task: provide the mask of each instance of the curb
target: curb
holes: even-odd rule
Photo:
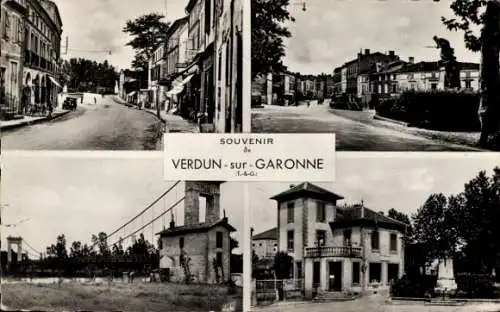
[[[393,119],[381,116],[376,114],[377,115],[374,115],[373,119],[378,120],[389,122],[396,124],[397,124],[408,127],[409,125],[409,123]]]
[[[63,116],[71,112],[71,110],[67,110],[51,117],[43,117],[39,119],[24,122],[16,124],[0,126],[0,129],[3,131],[10,130],[23,127],[25,126],[37,124],[45,122],[54,120]]]
[[[449,299],[443,302],[440,301],[435,299],[421,298],[396,297],[395,297],[388,300],[387,299],[387,303],[402,302],[412,302],[416,303],[419,302],[423,302],[428,304],[443,305],[443,303],[449,304],[450,303],[499,303],[500,305],[500,299],[469,299],[465,298],[455,299]]]

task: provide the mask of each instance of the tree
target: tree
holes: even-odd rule
[[[92,242],[98,249],[98,254],[104,256],[109,256],[111,253],[108,246],[107,239],[107,234],[103,232],[101,232],[97,234],[99,235],[92,235]]]
[[[454,0],[450,6],[457,18],[448,19],[442,16],[443,24],[450,30],[457,31],[459,30],[464,32],[464,38],[467,48],[476,52],[481,51],[480,95],[480,100],[479,115],[481,119],[481,135],[478,144],[483,147],[488,147],[498,149],[500,148],[500,42],[500,0]],[[479,35],[474,34],[473,28],[479,26],[481,30]]]
[[[147,73],[150,69],[148,64],[154,52],[161,44],[165,42],[165,35],[170,26],[170,23],[164,22],[162,20],[165,16],[155,13],[150,13],[139,17],[134,20],[128,20],[123,30],[124,32],[129,34],[133,38],[126,44],[132,47],[136,52],[135,57],[132,63],[133,68],[138,69],[140,68]],[[160,117],[159,105],[157,105],[157,115]]]
[[[60,234],[62,235],[57,236],[56,243],[46,248],[46,251],[49,258],[56,258],[62,260],[62,259],[66,259],[68,256],[66,246],[66,239],[64,234]]]
[[[288,21],[294,21],[288,10],[289,0],[276,0],[272,1],[262,0],[252,0],[252,36],[251,40],[252,62],[252,80],[261,75],[265,75],[269,73],[278,73],[283,72],[286,68],[282,61],[282,57],[285,56],[285,48],[283,39],[291,37],[291,32],[282,24]]]
[[[452,197],[448,200],[443,194],[432,194],[426,201],[413,217],[413,221],[415,225],[415,241],[425,246],[425,259],[429,263],[436,259],[444,259],[453,255],[457,247],[458,241],[456,234],[456,224],[453,224],[454,217],[452,216],[453,210],[449,210],[449,202],[455,201]]]
[[[70,253],[70,257],[73,258],[78,258],[82,256],[82,246],[81,242],[77,241],[75,241],[71,244]]]
[[[475,271],[483,273],[490,272],[494,268],[498,268],[500,265],[499,261],[500,257],[500,243],[498,239],[500,236],[500,168],[498,167],[493,170],[493,177],[488,177],[485,171],[481,171],[477,176],[466,184],[462,196],[463,207],[460,217],[459,232],[464,242],[463,252],[468,261]]]

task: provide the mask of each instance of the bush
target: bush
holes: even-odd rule
[[[495,293],[494,278],[489,275],[485,274],[474,274],[465,273],[461,274],[457,274],[455,278],[458,288],[459,292],[465,297],[470,298],[491,298],[495,297]]]
[[[424,298],[427,293],[433,293],[433,290],[436,284],[437,278],[436,276],[423,275],[411,277],[405,275],[400,279],[393,284],[391,288],[391,297],[396,297]]]
[[[450,91],[436,91],[428,92],[406,91],[399,98],[382,101],[376,108],[377,113],[381,116],[407,122],[411,125],[421,127],[438,130],[451,131],[480,131],[480,122],[478,117],[479,99],[479,94],[477,93]]]

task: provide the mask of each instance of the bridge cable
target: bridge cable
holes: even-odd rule
[[[183,197],[171,206],[165,211],[151,221],[146,224],[142,226],[138,229],[128,235],[126,238],[131,237],[131,236],[136,234],[148,226],[155,221],[159,219],[182,202],[185,198],[186,197]],[[115,243],[110,246],[112,246],[117,243],[115,241]]]
[[[108,239],[115,234],[141,216],[148,210],[165,196],[174,188],[181,182],[180,180],[176,182],[170,188],[157,198],[143,210],[135,216],[130,220],[107,236],[106,239]],[[95,243],[91,245],[91,249],[93,249],[97,244]]]

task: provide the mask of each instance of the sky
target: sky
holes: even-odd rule
[[[65,37],[68,36],[69,46],[68,55],[64,55],[63,58],[81,57],[101,62],[106,60],[119,69],[129,68],[134,55],[133,49],[125,45],[131,38],[121,31],[127,21],[148,13],[159,13],[166,16],[167,21],[173,21],[186,15],[184,9],[188,0],[149,0],[145,1],[131,0],[53,0],[58,6],[63,24],[63,38],[61,44],[62,53],[64,53]],[[88,51],[106,51],[111,50],[112,54],[100,52],[84,52]]]
[[[448,39],[455,49],[455,53],[459,61],[479,62],[480,55],[466,50],[463,38],[463,33],[448,31],[440,20],[442,16],[449,18],[454,16],[450,6],[451,0],[443,0],[436,2],[429,0],[412,1],[408,0],[306,0],[306,12],[302,11],[301,1],[292,1],[289,10],[296,21],[288,25],[293,37],[286,40],[286,55],[284,62],[292,72],[300,72],[306,74],[333,73],[334,68],[355,58],[360,49],[369,49],[373,52],[378,51],[385,53],[391,49],[405,61],[410,57],[415,57],[415,61],[435,61],[439,59],[439,50],[425,47],[435,45],[432,39],[434,35]]]
[[[16,156],[3,155],[1,184],[2,220],[4,225],[17,224],[17,227],[2,227],[2,249],[6,249],[6,236],[22,236],[31,247],[39,252],[43,252],[47,246],[56,242],[56,236],[64,233],[68,242],[68,249],[71,241],[90,242],[91,235],[103,231],[109,233],[119,227],[145,208],[171,186],[176,181],[165,181],[163,174],[163,153],[141,159],[80,158],[74,157]],[[221,218],[225,209],[229,222],[239,231],[232,235],[240,242],[240,248],[234,251],[241,254],[242,244],[243,213],[240,209],[243,205],[243,184],[228,182],[221,185]],[[130,233],[144,225],[172,205],[182,197],[184,184],[180,183],[172,192],[141,217],[125,229],[126,233]],[[170,215],[168,212],[165,218],[160,218],[154,225],[153,231],[157,234],[164,226],[169,227]],[[178,225],[183,224],[182,203],[174,212]],[[152,243],[152,230],[149,226],[144,232],[145,238]],[[125,232],[119,231],[116,238],[111,238],[109,244],[115,243]]]
[[[409,215],[416,213],[430,195],[434,193],[442,193],[446,195],[458,194],[463,190],[464,184],[470,181],[482,170],[486,170],[490,177],[493,173],[493,169],[500,164],[498,154],[494,153],[471,154],[457,153],[352,153],[337,153],[336,176],[334,183],[312,183],[329,190],[346,198],[338,205],[349,204],[358,204],[363,200],[365,206],[376,211],[382,211],[386,213],[392,208]],[[256,234],[277,226],[277,212],[276,201],[268,199],[288,189],[291,184],[298,184],[298,182],[277,182],[259,183],[255,182],[250,185],[251,211],[251,218],[250,223],[253,227]]]

